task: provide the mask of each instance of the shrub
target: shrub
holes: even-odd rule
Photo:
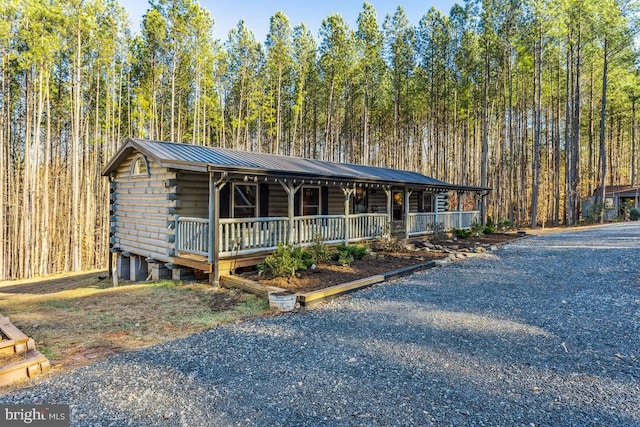
[[[284,243],[280,243],[272,255],[265,258],[264,262],[259,267],[262,271],[266,270],[277,277],[286,277],[295,275],[296,271],[307,269],[308,260],[303,259],[305,253],[298,247]]]
[[[503,219],[498,221],[496,225],[497,229],[502,230],[509,230],[514,228],[514,224],[513,221],[507,219]]]
[[[427,231],[431,232],[430,240],[437,243],[443,241],[445,237],[445,227],[444,223],[440,222],[436,223],[430,224],[427,225]]]
[[[342,244],[337,247],[338,253],[345,252],[351,254],[355,260],[359,260],[371,252],[368,244],[346,245]]]
[[[355,260],[359,260],[363,258],[370,252],[370,248],[367,244],[347,245],[342,244],[337,247],[338,253],[338,263],[342,265],[349,265]]]
[[[324,244],[322,236],[320,234],[316,234],[313,241],[312,245],[308,247],[308,251],[313,259],[314,263],[318,264],[325,263],[331,260],[333,256],[332,252],[327,245]]]
[[[466,238],[470,237],[472,233],[471,232],[470,230],[462,229],[454,229],[453,232],[456,237],[461,238]]]
[[[476,237],[478,237],[484,234],[485,230],[485,226],[483,226],[477,223],[474,223],[471,228],[471,234]]]
[[[640,212],[637,208],[633,207],[635,208],[631,208],[629,212],[629,216],[631,220],[635,221],[639,219],[640,219]]]
[[[338,263],[343,266],[347,266],[351,264],[354,260],[354,256],[349,252],[347,251],[339,251],[338,254]]]
[[[404,250],[404,244],[403,240],[395,236],[391,236],[389,235],[377,240],[373,244],[373,246],[376,251],[391,252],[398,252]]]
[[[487,222],[484,227],[483,233],[486,234],[492,234],[495,230],[495,225],[491,217],[488,217]]]

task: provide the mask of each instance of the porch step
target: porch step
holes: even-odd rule
[[[35,341],[26,335],[10,322],[9,318],[0,315],[0,330],[4,339],[0,339],[0,356],[11,361],[5,365],[0,367],[0,386],[5,386],[22,379],[31,378],[40,373],[47,372],[50,368],[50,363],[47,358],[35,349]]]
[[[13,362],[0,368],[0,386],[6,386],[23,379],[32,378],[38,374],[46,372],[50,369],[50,363],[46,357],[42,355],[37,349],[30,349],[25,354],[25,359]]]

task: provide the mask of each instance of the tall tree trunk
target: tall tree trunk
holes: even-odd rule
[[[533,230],[537,227],[537,215],[539,191],[540,171],[540,144],[541,122],[541,76],[542,72],[541,59],[542,28],[539,28],[539,39],[534,44],[534,123],[535,127],[534,134],[533,160],[532,181],[531,208],[531,221],[530,225]]]
[[[600,163],[601,168],[600,173],[600,183],[601,199],[603,210],[600,220],[603,224],[605,217],[606,174],[607,170],[606,155],[605,133],[606,105],[607,100],[608,68],[608,38],[605,34],[603,57],[603,69],[602,92],[601,104],[600,125],[600,139],[599,143]]]

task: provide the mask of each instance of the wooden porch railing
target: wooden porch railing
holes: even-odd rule
[[[364,240],[383,237],[389,231],[389,215],[385,213],[376,213],[372,214],[366,213],[358,214],[350,215],[348,219],[349,223],[349,241]]]
[[[300,216],[294,218],[294,243],[300,245],[304,245],[313,243],[317,236],[321,236],[324,243],[336,243],[344,240],[345,232],[344,215],[324,215],[320,216]]]
[[[230,218],[220,219],[219,238],[220,245],[219,250],[221,256],[231,255],[236,253],[241,254],[275,249],[279,243],[288,242],[288,225],[289,219],[286,217],[265,217],[261,218],[250,218],[244,219]]]
[[[432,212],[427,213],[409,213],[408,216],[409,225],[408,229],[409,233],[409,237],[426,234],[430,233],[431,228],[436,222],[436,214]]]
[[[436,218],[436,214],[432,212],[424,213],[409,213],[408,217],[409,221],[409,237],[428,234],[431,232],[433,225],[437,222],[443,224],[445,230],[457,228],[466,229],[471,228],[473,224],[479,222],[479,211],[451,211],[447,212],[439,212]]]
[[[324,243],[336,243],[344,241],[346,221],[348,221],[349,232],[348,236],[349,242],[383,237],[390,229],[389,216],[385,213],[366,213],[348,216],[345,222],[345,215],[299,216],[293,218],[293,240],[295,244],[303,246],[312,244],[317,235],[321,237]],[[219,247],[219,255],[223,257],[268,251],[277,248],[278,243],[287,243],[289,239],[289,218],[285,217],[241,218],[224,218],[220,220],[217,236]],[[208,220],[201,218],[179,217],[176,221],[176,252],[207,256],[209,252],[208,235],[209,228]],[[437,213],[437,221],[444,223],[445,229],[458,228],[469,228],[479,219],[479,212],[475,211]],[[430,233],[429,225],[436,222],[436,213],[409,213],[409,237]]]
[[[175,222],[176,236],[175,240],[176,252],[181,252],[207,256],[209,252],[208,231],[209,223],[208,219],[185,217],[178,217]]]

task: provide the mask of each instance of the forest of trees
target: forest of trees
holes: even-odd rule
[[[132,136],[414,170],[453,183],[492,187],[484,209],[495,221],[505,219],[523,226],[578,223],[580,201],[603,184],[638,184],[637,105],[640,95],[640,75],[638,59],[638,3],[634,0],[469,0],[452,8],[448,16],[435,9],[425,10],[417,25],[412,25],[400,5],[392,16],[379,17],[371,4],[364,2],[354,29],[337,13],[323,18],[318,35],[274,10],[266,40],[260,42],[241,20],[224,41],[212,37],[215,12],[204,9],[194,0],[152,0],[135,36],[123,7],[115,0],[0,0],[0,280],[105,267],[108,247],[108,183],[100,171],[125,137]]]

